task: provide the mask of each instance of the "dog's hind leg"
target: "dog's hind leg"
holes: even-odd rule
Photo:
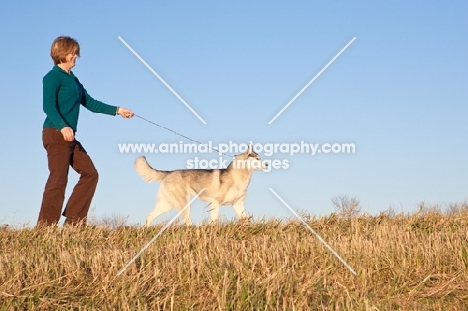
[[[185,199],[180,198],[175,204],[175,209],[180,212],[183,208],[182,216],[186,225],[189,226],[193,225],[193,224],[190,217],[191,209],[191,205],[189,205],[190,198],[190,194],[188,193],[185,195]]]
[[[167,201],[163,200],[158,200],[156,203],[153,211],[149,213],[146,219],[146,226],[149,227],[153,221],[154,219],[163,214],[170,211],[172,207]]]
[[[187,226],[192,226],[193,224],[190,217],[191,208],[190,204],[189,206],[187,206],[185,210],[184,210],[182,214],[184,221]]]

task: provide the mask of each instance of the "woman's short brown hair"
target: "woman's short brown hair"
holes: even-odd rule
[[[79,58],[80,54],[80,47],[77,41],[71,37],[65,36],[60,36],[56,38],[52,44],[50,54],[53,60],[55,65],[66,62],[66,56],[69,54],[76,54]]]

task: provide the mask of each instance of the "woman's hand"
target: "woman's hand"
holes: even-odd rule
[[[134,114],[131,110],[124,108],[119,107],[117,110],[117,114],[123,117],[124,118],[131,118],[135,115]]]
[[[75,138],[73,129],[70,127],[65,127],[60,130],[66,142],[67,141],[72,142]]]

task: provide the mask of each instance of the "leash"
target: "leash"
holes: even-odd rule
[[[215,151],[222,155],[231,156],[229,157],[233,157],[235,156],[225,153],[221,152],[216,148],[210,147],[210,146],[199,141],[193,139],[175,131],[171,129],[164,126],[158,124],[139,115],[135,114],[133,115],[149,123],[154,125],[171,132],[190,141],[195,143],[199,145],[205,146],[209,149],[213,151]]]

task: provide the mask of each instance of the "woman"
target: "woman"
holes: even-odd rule
[[[71,70],[80,54],[80,48],[78,43],[75,39],[65,36],[59,36],[52,44],[50,54],[54,62],[54,68],[43,77],[43,109],[46,115],[43,127],[42,140],[47,153],[48,165],[50,173],[45,188],[38,220],[38,226],[56,225],[60,218],[64,200],[65,189],[67,184],[69,165],[81,176],[74,189],[62,214],[66,217],[65,224],[70,225],[85,224],[90,204],[95,191],[98,180],[98,174],[92,161],[79,141],[74,138],[77,128],[80,105],[93,112],[114,115],[119,115],[126,119],[134,116],[133,112],[127,109],[109,105],[92,98],[87,92]]]

